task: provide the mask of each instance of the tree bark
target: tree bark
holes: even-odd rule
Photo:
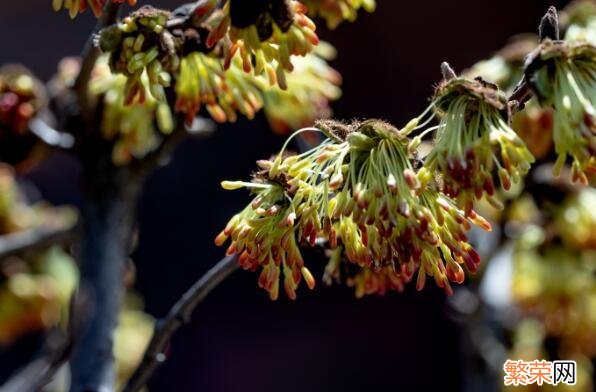
[[[81,210],[83,229],[80,252],[81,274],[78,294],[83,295],[90,305],[88,315],[82,324],[79,336],[75,336],[76,344],[70,363],[72,392],[110,392],[114,390],[115,376],[113,350],[113,334],[117,325],[122,296],[126,261],[129,254],[137,200],[141,184],[141,180],[126,169],[112,166],[111,162],[101,159],[105,165],[88,165],[84,172],[84,202]]]

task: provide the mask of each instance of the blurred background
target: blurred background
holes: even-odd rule
[[[494,391],[502,389],[502,375],[492,375],[470,345],[465,323],[441,290],[432,285],[420,293],[409,286],[405,292],[356,299],[350,287],[320,285],[315,291],[300,290],[294,303],[283,296],[274,303],[257,287],[255,274],[239,271],[220,285],[196,311],[191,324],[183,328],[172,341],[168,359],[149,383],[149,391],[245,391],[402,390],[475,390]],[[439,2],[379,0],[375,14],[361,13],[355,23],[345,23],[331,32],[318,22],[320,37],[336,46],[339,55],[332,65],[343,74],[343,97],[332,105],[337,119],[382,118],[400,126],[425,108],[440,77],[439,63],[446,60],[458,72],[491,55],[517,33],[534,32],[548,5],[564,7],[567,1],[537,0],[523,2],[511,0]],[[136,289],[144,300],[144,311],[157,318],[162,317],[185,290],[223,256],[224,250],[213,245],[213,239],[233,214],[247,203],[247,193],[223,191],[218,183],[223,179],[245,179],[254,168],[254,160],[267,157],[278,150],[285,138],[271,132],[262,114],[252,122],[241,118],[237,123],[218,126],[217,132],[207,140],[187,140],[177,148],[169,164],[148,177],[139,209],[139,244],[132,257],[136,266]],[[89,12],[71,22],[65,12],[54,13],[48,0],[3,1],[0,17],[0,63],[17,62],[25,64],[44,81],[51,77],[60,58],[78,54],[95,22]],[[27,177],[45,199],[56,205],[79,204],[78,167],[68,156],[57,153]],[[28,334],[0,348],[0,383],[37,353],[43,335]],[[323,255],[313,251],[304,255],[318,278],[326,264]],[[173,8],[181,2],[155,0],[151,5]]]

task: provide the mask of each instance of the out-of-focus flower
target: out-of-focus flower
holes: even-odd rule
[[[9,344],[24,334],[44,329],[57,323],[75,285],[77,272],[74,261],[58,247],[37,251],[31,251],[26,254],[26,259],[19,256],[13,256],[0,260],[0,346]],[[76,221],[74,212],[68,208],[52,208],[43,203],[29,205],[20,190],[12,169],[7,165],[0,165],[0,237],[14,238],[23,232],[41,227],[47,229],[72,227]]]
[[[128,164],[132,159],[141,158],[156,147],[160,140],[160,135],[166,135],[173,131],[175,124],[172,114],[166,102],[156,100],[150,95],[146,96],[143,104],[138,103],[126,104],[125,99],[127,84],[127,79],[124,75],[112,73],[108,64],[107,56],[103,56],[98,60],[92,74],[89,93],[93,99],[102,100],[104,106],[103,117],[99,128],[104,138],[114,142],[113,151],[113,162],[119,165]],[[78,73],[80,65],[79,60],[72,58],[67,58],[60,62],[58,70],[51,83],[55,90],[63,89],[70,85]],[[140,81],[144,90],[149,83],[147,76],[142,74]]]
[[[156,100],[165,101],[165,93],[164,88],[169,86],[172,78],[171,73],[177,71],[180,65],[180,59],[177,53],[176,43],[173,36],[164,28],[171,14],[167,11],[159,10],[148,6],[144,6],[123,19],[121,23],[102,30],[97,38],[97,42],[103,52],[110,53],[110,66],[113,72],[124,74],[127,78],[124,100],[127,104],[135,102],[142,103],[146,100],[147,89]],[[142,76],[146,75],[148,83],[141,82]]]
[[[250,3],[242,0],[228,0],[223,7],[223,16],[208,38],[208,45],[213,45],[224,38],[225,57],[224,68],[228,68],[231,64],[234,57],[238,56],[241,60],[243,70],[248,73],[252,72],[256,75],[265,75],[274,83],[285,89],[287,85],[285,72],[293,69],[291,57],[296,55],[303,56],[312,51],[313,47],[319,43],[319,39],[315,32],[316,25],[305,15],[306,7],[298,1],[288,0],[262,0]]]
[[[195,52],[183,58],[176,86],[177,99],[176,110],[185,114],[189,123],[203,105],[214,119],[219,122],[236,121],[238,112],[250,119],[263,107],[273,129],[280,133],[286,133],[290,130],[310,125],[318,118],[324,118],[330,115],[329,101],[338,98],[341,93],[338,86],[341,81],[341,75],[327,64],[326,58],[332,56],[334,49],[328,45],[320,45],[315,52],[295,59],[294,71],[288,74],[288,90],[283,90],[273,85],[266,75],[255,76],[242,70],[242,62],[239,57],[235,57],[227,70],[223,70],[220,59],[210,54]]]
[[[436,284],[451,293],[449,281],[460,282],[464,279],[463,263],[470,271],[475,271],[479,262],[478,255],[467,241],[465,233],[473,223],[490,230],[490,225],[473,211],[466,216],[448,197],[439,193],[430,185],[422,188],[415,171],[407,137],[389,124],[378,120],[370,120],[347,125],[331,121],[321,121],[316,124],[328,137],[322,144],[300,155],[285,156],[281,153],[271,161],[260,161],[261,172],[256,183],[225,182],[224,187],[231,189],[244,186],[255,189],[257,196],[245,210],[234,217],[215,242],[222,245],[229,236],[233,239],[227,254],[240,253],[240,263],[248,269],[254,269],[265,260],[268,266],[277,258],[286,259],[295,258],[293,274],[299,277],[299,267],[303,266],[297,245],[297,239],[314,246],[318,238],[326,240],[332,250],[341,245],[343,255],[353,264],[376,273],[384,269],[386,277],[374,280],[380,282],[374,290],[368,289],[362,292],[380,292],[400,286],[395,283],[398,278],[405,283],[418,271],[417,289],[423,289],[427,275],[434,277]],[[260,284],[276,296],[279,266],[272,271],[264,270]],[[396,274],[386,275],[390,268]],[[271,244],[280,244],[272,248]]]
[[[328,65],[327,61],[335,57],[335,49],[329,44],[322,42],[312,52],[304,57],[299,57],[293,60],[294,70],[287,75],[287,90],[283,90],[274,86],[268,89],[263,78],[256,79],[261,83],[264,99],[264,110],[271,126],[274,131],[281,134],[286,134],[293,130],[309,126],[316,120],[330,117],[332,113],[329,105],[330,101],[338,99],[341,94],[341,75]]]
[[[30,131],[28,126],[31,119],[35,117],[46,105],[47,101],[43,85],[34,77],[30,71],[20,65],[7,65],[0,68],[0,160],[14,165],[36,160],[41,154],[41,145],[38,138]]]
[[[235,59],[227,70],[223,70],[220,59],[198,52],[194,52],[183,58],[179,75],[176,85],[177,100],[175,109],[180,112],[186,113],[186,121],[190,123],[203,104],[213,119],[219,122],[229,121],[234,122],[237,118],[236,110],[250,119],[254,118],[255,113],[261,109],[263,105],[262,93],[257,86],[261,86],[254,75],[243,73],[239,59]]]
[[[572,161],[572,180],[585,184],[589,183],[587,175],[596,172],[596,112],[593,104],[596,100],[596,49],[590,44],[581,44],[557,42],[546,40],[532,55],[528,62],[527,71],[530,76],[529,81],[542,106],[554,108],[554,131],[553,138],[558,158],[553,171],[558,174],[570,155]]]
[[[77,14],[86,10],[88,6],[91,8],[95,16],[97,17],[101,16],[102,12],[107,0],[52,0],[52,5],[55,11],[59,11],[61,9],[67,9],[71,18],[77,17]],[[127,2],[130,6],[134,6],[138,0],[112,0],[113,2],[118,3],[122,3]]]
[[[0,164],[0,235],[8,234],[20,231],[38,225],[41,221],[39,210],[27,205],[15,179],[13,169],[9,166],[4,164]]]
[[[591,249],[596,250],[596,191],[592,188],[586,188],[581,190],[575,195],[568,196],[567,200],[559,208],[556,214],[556,226],[565,245],[571,248],[578,249]]]
[[[118,323],[114,336],[114,356],[116,360],[117,380],[117,388],[122,389],[143,358],[146,348],[153,334],[155,321],[150,315],[142,311],[143,307],[143,303],[141,298],[133,292],[127,290],[124,300],[124,305],[120,312]]]
[[[336,28],[342,21],[346,20],[352,22],[357,18],[358,12],[361,8],[368,12],[374,12],[376,5],[375,0],[300,0],[308,7],[308,14],[311,16],[319,16],[325,19],[329,28],[332,29]]]
[[[151,96],[147,96],[144,103],[138,103],[126,104],[126,96],[129,83],[125,76],[112,74],[106,62],[100,60],[94,69],[90,87],[91,94],[103,99],[104,107],[103,117],[100,129],[105,139],[114,141],[113,154],[113,162],[120,165],[130,162],[133,158],[141,158],[156,147],[160,140],[160,135],[172,133],[175,123],[167,103],[156,99]],[[146,75],[142,75],[138,82],[143,90],[151,83]]]
[[[518,240],[513,260],[514,269],[512,287],[514,300],[524,313],[537,318],[543,322],[547,335],[555,337],[560,340],[560,348],[565,349],[573,349],[589,357],[596,355],[596,306],[596,281],[594,277],[596,270],[596,254],[593,249],[573,249],[551,242],[547,233],[537,226],[529,226]]]
[[[534,158],[518,135],[510,128],[503,116],[502,112],[507,110],[507,102],[505,97],[496,86],[481,80],[470,80],[462,78],[457,78],[439,85],[433,104],[441,117],[439,125],[426,131],[437,129],[434,148],[425,159],[423,172],[428,177],[437,170],[441,176],[441,191],[456,200],[459,207],[470,213],[475,201],[485,196],[492,205],[500,203],[491,197],[496,193],[492,174],[497,167],[501,185],[506,190],[510,188],[512,181],[518,183],[522,175],[526,174]]]
[[[593,43],[594,34],[596,33],[594,23],[596,20],[596,3],[592,0],[575,0],[562,10],[559,16],[561,25],[565,28],[566,32],[565,37],[565,41],[574,40],[581,40],[586,39]]]
[[[0,264],[0,346],[8,345],[25,334],[44,330],[58,323],[68,303],[71,294],[76,286],[77,276],[77,270],[73,259],[58,247],[27,255],[27,261],[16,257],[4,260]]]

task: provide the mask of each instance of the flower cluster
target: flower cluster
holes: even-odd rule
[[[480,79],[470,80],[463,78],[456,78],[439,85],[433,104],[441,118],[438,126],[430,128],[425,132],[436,129],[435,145],[425,160],[422,171],[427,178],[437,170],[441,176],[441,192],[456,200],[459,207],[464,209],[467,215],[471,212],[475,201],[485,196],[491,204],[499,205],[498,201],[492,197],[495,193],[493,174],[496,166],[501,185],[506,190],[510,188],[512,181],[517,182],[529,169],[534,159],[524,143],[509,126],[501,113],[507,110],[506,98],[495,86]]]
[[[296,213],[288,202],[286,190],[282,184],[274,180],[259,179],[258,183],[250,184],[224,183],[224,187],[232,189],[238,186],[246,186],[252,189],[256,195],[252,202],[240,213],[234,216],[216,239],[216,244],[221,245],[230,237],[231,243],[227,250],[227,254],[239,253],[239,264],[245,269],[254,271],[260,266],[262,270],[258,280],[259,286],[269,292],[271,299],[278,298],[280,275],[283,270],[284,289],[287,295],[293,299],[297,296],[295,291],[303,276],[310,289],[314,287],[314,280],[309,270],[304,266],[304,262],[297,244],[297,226],[295,225]]]
[[[362,8],[368,12],[372,12],[375,10],[376,6],[375,0],[301,0],[307,6],[309,15],[313,16],[317,15],[325,19],[329,28],[332,29],[336,28],[342,21],[346,20],[351,22],[356,19],[358,11]]]
[[[121,23],[102,30],[98,38],[98,44],[103,51],[110,53],[110,65],[113,72],[124,74],[127,78],[127,83],[125,97],[125,103],[144,102],[147,95],[147,89],[156,100],[165,100],[165,94],[164,87],[168,87],[171,82],[171,73],[178,70],[180,62],[174,37],[164,27],[170,16],[169,12],[155,9],[148,6],[144,6],[123,19]],[[145,86],[141,80],[145,74],[149,83]]]
[[[77,14],[86,10],[88,6],[91,8],[95,16],[97,17],[101,16],[102,12],[107,0],[52,0],[52,5],[55,11],[59,11],[61,9],[67,9],[71,18],[77,17]],[[136,4],[137,0],[112,0],[116,3],[122,3],[127,2],[131,6]]]
[[[177,100],[175,109],[180,112],[186,113],[187,121],[190,123],[203,104],[214,120],[221,122],[229,121],[233,122],[237,119],[236,110],[250,119],[254,117],[255,113],[263,107],[263,98],[255,77],[244,73],[241,68],[240,59],[234,59],[231,66],[224,72],[220,60],[205,53],[195,52],[183,58],[178,79],[176,85]]]
[[[596,249],[593,234],[596,217],[593,211],[596,192],[593,188],[583,188],[579,192],[567,194],[562,206],[554,206],[555,210],[551,217],[544,217],[540,225],[528,225],[516,241],[513,259],[513,274],[512,291],[514,300],[523,313],[542,320],[547,335],[559,339],[562,347],[573,348],[589,356],[595,355],[596,331],[595,327],[596,311],[593,304],[596,299]]]
[[[318,119],[331,117],[330,101],[338,99],[341,94],[340,84],[342,79],[339,73],[328,65],[327,60],[331,60],[335,55],[335,48],[322,41],[312,52],[304,57],[299,57],[293,60],[294,70],[287,75],[288,90],[283,90],[276,87],[266,88],[264,78],[257,78],[263,92],[264,104],[264,111],[273,130],[281,134],[286,134],[293,130],[308,126]]]
[[[334,50],[329,44],[323,44],[312,53],[294,60],[294,71],[287,76],[288,91],[271,85],[272,81],[264,75],[257,76],[245,73],[242,68],[242,62],[239,57],[235,57],[227,70],[223,69],[220,60],[212,54],[197,52],[191,53],[182,59],[180,70],[176,85],[177,102],[175,110],[185,113],[189,123],[203,105],[213,119],[219,122],[236,121],[238,112],[250,119],[263,107],[273,129],[280,133],[287,133],[289,129],[297,129],[312,123],[315,119],[328,117],[331,113],[328,101],[338,99],[341,93],[338,86],[341,82],[341,75],[327,64],[326,59],[333,57]]]
[[[366,283],[364,293],[398,289],[418,271],[417,288],[423,289],[427,276],[432,276],[439,287],[451,292],[450,281],[461,282],[465,276],[460,264],[465,264],[468,270],[476,271],[480,258],[467,241],[466,232],[474,223],[490,231],[490,225],[473,211],[466,216],[449,198],[436,191],[433,184],[423,187],[415,171],[414,158],[408,149],[410,142],[406,136],[389,124],[378,120],[369,120],[348,125],[331,121],[321,121],[316,126],[329,137],[318,146],[300,155],[285,156],[281,153],[272,161],[260,161],[261,172],[256,183],[223,183],[229,189],[245,186],[256,189],[257,197],[243,212],[235,216],[215,241],[221,245],[230,235],[233,241],[227,253],[243,252],[250,245],[248,256],[241,254],[241,263],[253,269],[260,265],[264,267],[279,254],[282,261],[298,253],[296,239],[314,246],[318,238],[326,240],[332,250],[341,247],[343,256],[351,263],[361,268],[364,275],[356,275],[350,281],[357,285]],[[282,250],[270,247],[270,243],[280,244]],[[296,257],[295,263],[302,267],[301,258]]]
[[[303,56],[312,51],[313,47],[319,43],[319,39],[315,32],[315,25],[305,14],[306,8],[302,3],[292,0],[262,0],[255,2],[248,2],[241,0],[228,0],[223,7],[223,16],[216,27],[212,31],[208,40],[208,44],[213,45],[227,35],[230,41],[225,40],[225,55],[224,68],[228,68],[231,64],[234,57],[238,56],[241,60],[243,70],[248,73],[252,72],[256,75],[266,74],[273,83],[277,83],[282,89],[287,87],[285,71],[292,71],[293,67],[291,56]]]
[[[113,162],[118,165],[128,164],[132,159],[141,158],[151,151],[159,144],[160,136],[171,133],[175,127],[174,119],[167,103],[154,99],[151,95],[147,96],[143,104],[138,103],[126,104],[125,100],[128,84],[125,75],[113,74],[108,63],[108,59],[105,54],[97,62],[93,71],[90,83],[90,94],[93,100],[101,100],[104,107],[100,130],[104,138],[114,142],[112,153]],[[66,58],[60,62],[57,73],[51,83],[54,89],[58,91],[68,88],[73,82],[79,72],[80,62],[73,58]],[[148,77],[144,74],[139,81],[146,89],[149,82]]]
[[[596,48],[590,44],[578,43],[554,42],[547,39],[530,57],[526,70],[533,89],[542,106],[554,108],[554,121],[553,138],[558,159],[555,165],[555,174],[558,174],[566,162],[569,155],[572,160],[571,168],[573,181],[588,184],[588,175],[596,172],[596,111],[592,103],[596,101]]]

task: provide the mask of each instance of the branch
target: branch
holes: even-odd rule
[[[521,79],[516,86],[512,94],[508,99],[510,104],[512,114],[516,113],[524,108],[525,104],[532,96],[532,91],[528,83],[527,61],[532,56],[531,54],[526,58],[525,71]],[[538,30],[540,43],[546,39],[559,40],[559,25],[557,9],[551,5],[541,19]]]
[[[62,244],[70,242],[75,235],[76,229],[76,225],[70,225],[66,227],[57,227],[41,226],[36,228],[25,230],[12,234],[0,236],[0,260],[10,256],[23,253],[32,250],[43,248],[56,244]]]
[[[153,336],[145,352],[143,360],[129,380],[123,391],[126,392],[137,392],[143,387],[161,363],[166,360],[164,351],[174,333],[183,325],[189,322],[191,315],[194,310],[207,296],[214,288],[238,268],[237,257],[235,254],[224,258],[221,260],[198,280],[173,306],[166,317],[158,321],[156,324]]]
[[[94,44],[95,36],[100,30],[115,23],[117,20],[121,4],[108,0],[104,8],[102,15],[98,21],[93,31],[90,35],[86,42],[81,56],[82,60],[80,72],[76,79],[73,87],[79,103],[81,111],[86,117],[90,113],[91,107],[88,97],[88,86],[95,64],[101,53],[100,49]]]

